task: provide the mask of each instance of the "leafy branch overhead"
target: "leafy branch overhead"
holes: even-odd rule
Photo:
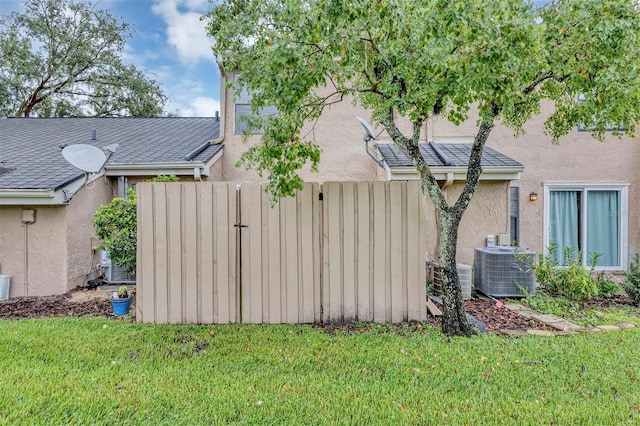
[[[0,17],[0,54],[3,59],[0,63],[0,116],[119,116],[153,116],[162,114],[167,98],[157,83],[134,66],[124,64],[121,59],[126,41],[131,35],[133,30],[128,23],[119,21],[108,11],[98,9],[99,4],[92,5],[78,0],[27,0],[24,13],[14,12],[7,16]]]

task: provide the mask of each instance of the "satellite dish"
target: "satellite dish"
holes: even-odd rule
[[[85,172],[94,173],[101,171],[107,160],[105,153],[100,149],[94,146],[85,144],[75,144],[63,147],[62,154],[66,161],[75,167]]]
[[[363,118],[359,117],[357,117],[357,119],[363,127],[366,133],[365,135],[365,139],[368,140],[376,139],[375,133],[373,129],[369,123]]]

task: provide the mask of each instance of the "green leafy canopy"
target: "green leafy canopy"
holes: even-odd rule
[[[134,66],[124,64],[121,59],[126,40],[131,35],[132,29],[128,23],[119,21],[107,11],[98,9],[99,4],[91,4],[77,0],[27,0],[24,13],[15,12],[0,19],[0,116],[114,116],[126,115],[137,116],[153,116],[162,114],[167,98],[157,83]]]

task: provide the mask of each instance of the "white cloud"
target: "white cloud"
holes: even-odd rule
[[[189,62],[198,61],[203,59],[213,61],[215,59],[210,47],[211,43],[206,35],[205,23],[199,19],[204,11],[202,7],[206,6],[207,2],[200,0],[159,0],[152,6],[152,11],[163,18],[167,25],[166,35],[168,44],[172,45],[177,51],[179,58],[182,62]]]
[[[212,98],[198,96],[190,100],[188,105],[183,105],[179,103],[171,102],[168,108],[168,111],[175,112],[182,117],[214,117],[216,111],[220,111],[220,102]]]

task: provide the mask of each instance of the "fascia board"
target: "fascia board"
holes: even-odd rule
[[[111,163],[106,166],[106,175],[114,177],[117,176],[151,176],[160,174],[165,175],[171,174],[176,175],[193,175],[194,168],[204,169],[205,164],[199,161],[197,162],[163,162],[126,164],[122,163]]]
[[[516,180],[520,180],[524,167],[522,166],[512,167],[484,167],[479,180],[486,181],[493,181]],[[431,171],[437,181],[443,181],[447,180],[447,175],[452,172],[454,181],[466,181],[467,167],[430,167]],[[419,180],[419,176],[414,167],[386,167],[389,180]]]

